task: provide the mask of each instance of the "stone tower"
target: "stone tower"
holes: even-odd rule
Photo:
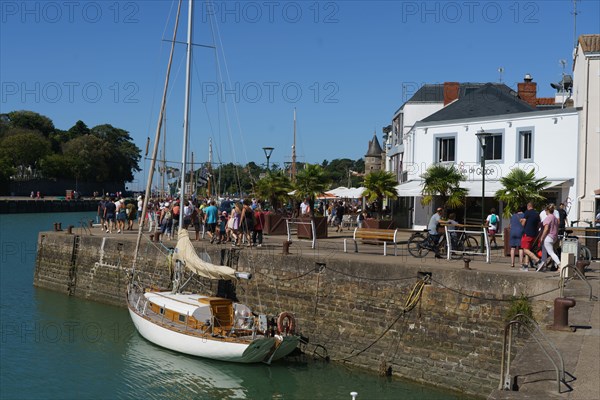
[[[375,133],[374,134],[372,140],[369,141],[369,145],[367,153],[365,156],[365,175],[370,173],[374,171],[378,171],[382,169],[382,159],[383,151],[381,147],[377,137]]]

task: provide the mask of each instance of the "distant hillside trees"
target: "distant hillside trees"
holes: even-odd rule
[[[125,182],[133,180],[133,174],[140,170],[141,151],[133,142],[127,131],[105,124],[90,128],[82,121],[77,121],[74,126],[65,131],[56,128],[49,118],[31,111],[16,111],[0,115],[0,180],[11,180],[24,181],[34,179],[51,179],[62,178],[90,182]]]

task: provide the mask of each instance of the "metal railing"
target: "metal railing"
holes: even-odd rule
[[[311,248],[314,249],[316,248],[316,226],[313,218],[308,221],[306,220],[294,218],[287,218],[286,220],[287,238],[288,242],[292,242],[292,236],[298,233],[298,225],[310,225],[311,239]]]
[[[513,337],[513,326],[519,325],[526,329],[530,335],[538,345],[545,355],[551,362],[556,372],[557,391],[561,394],[561,382],[567,384],[565,378],[564,359],[556,347],[541,330],[538,324],[531,318],[524,314],[517,314],[514,319],[507,323],[504,329],[503,348],[502,353],[499,390],[512,390],[511,386],[512,380],[510,374],[512,341]],[[543,342],[551,348],[556,355],[560,365],[557,365],[556,361],[549,354]],[[534,334],[539,333],[540,338]]]
[[[593,291],[591,285],[587,279],[584,274],[583,274],[576,268],[570,264],[568,264],[560,269],[559,292],[559,297],[562,298],[564,297],[564,288],[566,285],[565,279],[570,279],[564,275],[566,275],[566,271],[570,269],[574,271],[579,278],[587,284],[589,289],[589,300],[591,301],[593,298]]]
[[[491,254],[488,234],[485,226],[479,225],[466,225],[456,224],[454,225],[444,225],[447,250],[447,260],[451,259],[452,254],[469,255],[483,255],[486,259],[486,264],[491,262],[490,258]],[[470,234],[474,236],[476,235],[482,237],[485,245],[485,252],[461,249],[453,249],[452,246],[453,239],[452,234],[459,235],[463,233],[466,235]],[[480,243],[477,250],[481,247]],[[457,230],[456,228],[463,228]]]

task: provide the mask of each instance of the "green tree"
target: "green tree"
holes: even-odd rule
[[[110,154],[106,154],[105,162],[107,162],[109,174],[108,179],[114,181],[129,181],[133,180],[133,172],[140,171],[139,164],[141,157],[141,151],[133,142],[128,132],[122,129],[114,127],[108,124],[104,124],[95,127],[91,129],[91,134],[97,137],[103,142],[103,146],[108,146]]]
[[[322,167],[317,164],[305,164],[305,167],[298,172],[296,176],[295,188],[296,190],[296,196],[300,198],[308,198],[309,200],[310,210],[311,216],[314,216],[314,202],[316,197],[324,192],[329,187],[330,181]]]
[[[519,168],[513,168],[506,176],[501,178],[500,181],[504,187],[495,193],[496,198],[504,203],[504,211],[510,215],[517,211],[520,205],[525,205],[531,201],[536,206],[540,206],[546,201],[545,197],[540,194],[550,183],[543,178],[536,178],[534,169],[533,168],[527,172]]]
[[[384,197],[387,197],[393,200],[397,199],[397,194],[396,187],[398,184],[395,177],[391,172],[383,171],[375,171],[366,175],[364,182],[365,191],[363,195],[371,202],[376,201],[377,207],[377,212],[381,214]]]
[[[55,129],[54,125],[51,119],[47,117],[31,111],[26,111],[14,111],[7,114],[12,128],[19,128],[27,130],[34,131],[41,133],[44,137],[48,138]]]
[[[446,166],[442,164],[434,164],[429,167],[421,177],[424,181],[424,186],[422,190],[422,196],[421,204],[426,205],[431,203],[434,197],[439,196],[442,201],[443,208],[456,208],[461,206],[464,202],[465,198],[468,193],[468,189],[461,188],[460,183],[466,179],[454,166]]]
[[[121,179],[115,178],[114,173],[115,166],[109,164],[115,160],[115,149],[108,143],[93,135],[84,135],[68,141],[63,147],[63,157],[62,161],[66,167],[70,169],[71,176],[77,180],[97,182],[130,180],[132,179]]]
[[[274,210],[279,210],[289,197],[288,193],[292,191],[293,187],[290,178],[282,171],[276,171],[266,175],[264,178],[257,181],[255,185],[255,193],[257,197],[267,199]]]
[[[26,131],[10,135],[3,138],[0,142],[0,156],[7,159],[11,164],[15,166],[20,173],[21,177],[27,178],[25,171],[30,169],[34,174],[39,166],[39,162],[42,158],[51,153],[51,148],[50,141],[38,133],[31,131]]]

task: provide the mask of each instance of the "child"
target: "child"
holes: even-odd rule
[[[488,227],[488,231],[489,235],[490,244],[491,246],[493,242],[493,247],[497,249],[497,244],[496,240],[495,235],[498,229],[498,217],[495,213],[495,208],[490,209],[490,215],[487,216],[486,221],[486,226]]]
[[[220,217],[218,225],[218,240],[217,244],[219,244],[227,242],[227,236],[226,229],[228,217],[227,216],[227,212],[223,211]]]

